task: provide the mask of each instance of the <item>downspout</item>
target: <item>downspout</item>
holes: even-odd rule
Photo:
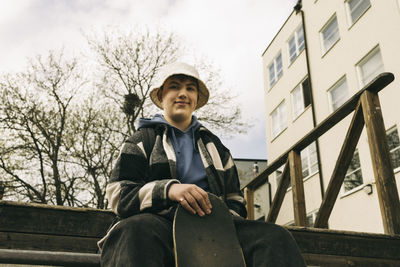
[[[296,10],[296,14],[301,13],[302,19],[302,23],[304,38],[305,52],[307,68],[310,90],[311,108],[312,112],[313,126],[314,128],[316,125],[316,117],[314,104],[313,89],[311,75],[309,58],[308,49],[307,38],[306,29],[305,25],[304,12],[302,9],[302,0],[298,0],[297,4],[294,7],[295,12]],[[316,142],[316,148],[319,174],[320,186],[322,200],[324,197],[324,186],[322,168],[321,163],[320,148],[318,139],[314,142]]]

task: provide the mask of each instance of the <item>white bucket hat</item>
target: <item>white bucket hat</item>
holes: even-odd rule
[[[150,97],[154,104],[161,109],[163,109],[161,101],[158,97],[158,93],[165,81],[171,76],[179,74],[183,74],[195,78],[198,82],[198,100],[197,104],[196,109],[198,109],[206,104],[209,98],[209,91],[203,81],[200,79],[198,71],[192,66],[185,63],[180,62],[176,62],[165,66],[161,68],[157,76],[154,88],[150,91]]]

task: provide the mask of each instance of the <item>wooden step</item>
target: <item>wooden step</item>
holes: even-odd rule
[[[89,267],[100,266],[100,254],[85,253],[65,252],[39,251],[27,250],[0,249],[0,263],[18,264],[22,264],[52,266],[67,266],[76,267],[85,266]]]
[[[324,229],[297,227],[286,227],[293,235],[307,263],[311,265],[334,266],[400,266],[400,235],[391,235],[370,233],[343,231]]]
[[[100,258],[96,243],[105,235],[115,216],[112,212],[103,210],[74,208],[0,201],[0,263],[39,264],[43,265],[84,266],[98,266]],[[294,237],[308,265],[335,266],[400,266],[400,235],[391,235],[310,228],[298,227],[287,227]]]

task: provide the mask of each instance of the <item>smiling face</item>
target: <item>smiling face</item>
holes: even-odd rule
[[[192,114],[196,108],[197,104],[198,96],[198,85],[197,80],[191,77],[184,75],[173,75],[167,79],[164,83],[159,95],[164,112],[164,116],[167,121],[172,125],[184,131],[190,124],[191,120]]]

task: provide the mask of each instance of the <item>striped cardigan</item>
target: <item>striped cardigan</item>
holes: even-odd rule
[[[167,134],[168,128],[165,124],[154,125],[155,137],[155,142],[149,157],[147,159],[140,130],[128,139],[124,144],[111,175],[110,181],[106,189],[106,196],[113,210],[119,217],[124,218],[143,212],[157,213],[161,215],[169,213],[176,204],[168,199],[168,190],[171,184],[181,183],[176,175],[176,156],[171,141]],[[202,161],[206,170],[210,191],[224,200],[233,215],[246,217],[245,201],[241,192],[236,168],[229,151],[214,134],[202,126],[195,132],[195,137]]]

